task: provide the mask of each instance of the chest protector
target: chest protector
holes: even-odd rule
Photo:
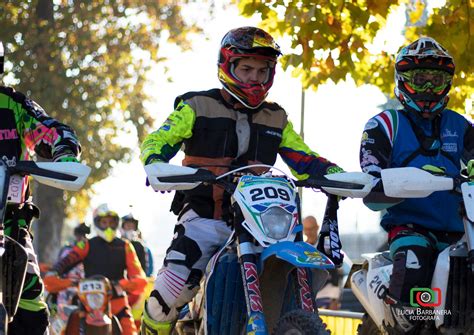
[[[271,165],[275,163],[282,138],[282,133],[288,122],[286,113],[279,105],[272,103],[265,103],[256,110],[245,110],[235,109],[222,98],[218,89],[208,91],[188,93],[178,98],[177,102],[184,100],[195,112],[196,118],[192,132],[192,137],[184,141],[184,149],[185,157],[182,165],[189,166],[203,166],[218,175],[229,171],[229,165],[238,166],[261,163]],[[199,186],[198,188],[185,192],[185,202],[202,217],[218,219],[222,218],[224,202],[224,192],[222,188],[209,186]]]
[[[466,129],[466,123],[462,116],[450,110],[445,110],[437,124],[433,124],[432,132],[422,134],[422,129],[417,127],[404,112],[398,111],[398,127],[397,134],[393,141],[392,154],[390,167],[403,167],[407,166],[421,168],[425,165],[431,165],[445,168],[447,175],[454,176],[458,174],[461,168],[460,162],[464,146],[464,137]],[[436,192],[425,198],[405,199],[402,203],[388,209],[381,225],[391,225],[413,223],[420,225],[426,228],[444,231],[463,231],[463,224],[458,211],[462,197],[446,191],[447,192]]]
[[[110,243],[99,237],[95,237],[89,240],[89,253],[83,261],[84,266],[85,276],[88,277],[95,275],[102,275],[111,280],[119,280],[123,278],[126,268],[126,259],[125,242],[117,237]]]

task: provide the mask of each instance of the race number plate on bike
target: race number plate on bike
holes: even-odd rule
[[[25,179],[22,177],[18,175],[13,175],[10,177],[10,181],[8,191],[8,195],[7,202],[10,203],[15,204],[19,204],[23,202],[24,201],[25,183]]]
[[[105,285],[103,281],[81,281],[79,285],[79,290],[82,294],[83,293],[102,292],[105,291]]]
[[[241,208],[245,221],[243,225],[261,244],[265,245],[278,240],[280,241],[288,239],[298,221],[298,210],[296,202],[296,192],[291,185],[286,179],[278,177],[242,176],[233,195],[233,197]],[[278,226],[282,227],[281,232],[276,232]],[[279,225],[274,224],[277,220]]]

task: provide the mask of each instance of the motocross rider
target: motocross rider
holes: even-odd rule
[[[134,214],[130,213],[121,218],[121,228],[120,230],[121,236],[131,242],[136,252],[141,265],[147,277],[152,275],[153,271],[153,257],[150,249],[146,245],[145,241],[141,237],[140,232],[138,228],[139,222],[133,215]]]
[[[148,135],[141,146],[141,159],[145,165],[157,162],[168,162],[184,144],[184,166],[202,166],[216,174],[221,174],[229,170],[229,166],[243,166],[254,163],[274,164],[278,153],[297,178],[301,179],[333,173],[342,172],[341,168],[320,156],[309,148],[295,131],[284,109],[276,103],[265,101],[267,94],[273,83],[277,58],[281,53],[279,47],[268,33],[256,27],[241,27],[227,32],[221,42],[218,60],[218,78],[224,88],[198,92],[188,92],[176,98],[173,112],[158,130]],[[178,217],[174,236],[147,303],[142,320],[142,334],[169,334],[181,308],[195,296],[208,261],[229,236],[231,229],[225,222],[229,217],[229,198],[221,188],[204,185],[190,191],[177,192],[171,208]]]
[[[85,276],[103,275],[113,282],[117,282],[125,291],[140,295],[146,285],[145,275],[138,260],[136,253],[130,242],[116,237],[119,221],[119,215],[114,211],[110,210],[107,204],[102,204],[93,212],[93,220],[97,235],[90,239],[82,241],[75,245],[71,252],[57,262],[52,268],[52,272],[48,273],[45,279],[46,286],[57,287],[58,283],[57,276],[67,272],[82,261],[84,267]],[[131,309],[126,295],[114,289],[114,295],[111,302],[112,312],[119,319],[124,335],[131,335],[138,333],[131,313]]]
[[[0,156],[7,165],[13,165],[19,160],[29,160],[29,152],[35,152],[38,156],[58,162],[76,162],[81,150],[78,140],[74,131],[69,127],[48,116],[39,104],[12,88],[0,85],[0,110],[2,114],[0,121]],[[4,233],[17,241],[26,249],[28,256],[28,268],[18,309],[13,321],[8,326],[10,334],[44,334],[48,325],[48,313],[47,306],[43,298],[43,284],[41,279],[36,255],[33,248],[30,232],[30,226],[33,218],[38,218],[40,213],[38,208],[31,202],[28,184],[28,177],[23,178],[24,191],[18,203],[11,203],[7,205],[4,221],[5,222]],[[4,48],[0,40],[0,76],[4,71]]]
[[[404,107],[398,110],[385,110],[369,120],[366,124],[362,137],[360,151],[360,164],[363,171],[380,178],[380,171],[385,168],[404,167],[410,166],[424,169],[436,174],[454,176],[459,175],[461,168],[461,161],[468,165],[468,174],[474,175],[473,163],[474,153],[474,129],[472,124],[460,114],[446,108],[448,97],[455,69],[453,59],[445,49],[432,38],[424,37],[402,48],[395,61],[395,95]],[[464,230],[462,220],[459,214],[461,196],[450,191],[436,192],[425,198],[399,200],[384,196],[380,180],[375,189],[364,201],[369,208],[376,210],[387,208],[387,213],[382,217],[381,225],[387,231],[393,267],[389,288],[384,300],[385,310],[385,326],[390,334],[411,334],[419,330],[420,323],[410,319],[409,314],[416,307],[410,306],[410,290],[415,287],[424,288],[430,287],[434,266],[439,252],[461,237]]]

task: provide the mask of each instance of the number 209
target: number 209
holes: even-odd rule
[[[263,200],[266,198],[270,199],[274,199],[279,198],[283,200],[288,201],[290,200],[290,196],[287,190],[281,188],[277,188],[270,186],[269,186],[262,189],[263,188],[255,188],[251,190],[250,189],[251,199],[253,201],[258,201]]]

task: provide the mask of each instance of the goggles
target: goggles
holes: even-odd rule
[[[118,217],[110,215],[107,215],[103,216],[99,216],[98,219],[97,225],[100,229],[104,230],[108,228],[117,229],[118,227],[119,221]]]
[[[420,93],[424,92],[430,88],[434,93],[438,93],[444,90],[450,84],[453,76],[446,72],[441,70],[425,69],[415,69],[417,70],[412,70],[402,73],[404,80],[416,93]]]

